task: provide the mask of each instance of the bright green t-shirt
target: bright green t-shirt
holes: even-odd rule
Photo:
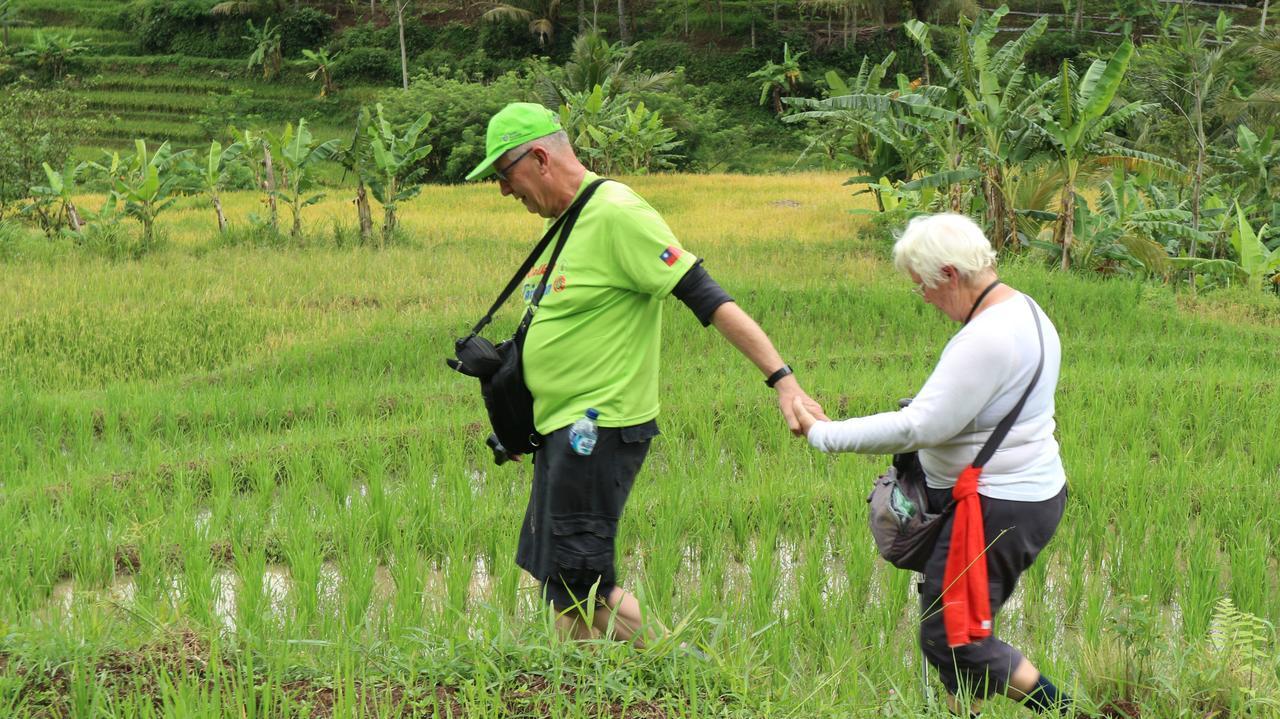
[[[659,356],[663,300],[697,260],[692,254],[684,251],[661,216],[629,187],[610,180],[601,185],[583,209],[555,266],[524,343],[523,360],[525,378],[533,397],[536,429],[544,435],[574,422],[590,408],[599,410],[599,426],[616,427],[642,423],[658,416]],[[522,284],[524,300],[530,301],[554,248],[554,241]],[[578,193],[599,176],[588,172]]]

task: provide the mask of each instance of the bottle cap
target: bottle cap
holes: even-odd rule
[[[586,412],[587,417],[593,420],[597,419],[599,415],[598,411],[594,408],[589,408]]]

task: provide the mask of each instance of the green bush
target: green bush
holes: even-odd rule
[[[303,6],[296,8],[286,13],[280,21],[282,49],[285,57],[300,57],[303,49],[312,49],[320,47],[328,43],[333,31],[334,17],[318,9]]]
[[[647,39],[632,44],[632,61],[635,67],[654,72],[674,71],[679,67],[691,67],[696,61],[694,51],[686,42],[663,39]]]
[[[0,220],[12,212],[14,201],[28,196],[31,187],[47,180],[40,163],[45,162],[60,168],[80,138],[93,132],[92,122],[84,117],[85,103],[72,92],[65,89],[38,89],[24,83],[4,88],[5,98],[0,104]]]
[[[335,59],[332,69],[333,79],[339,82],[355,80],[376,83],[385,83],[394,82],[400,75],[400,64],[398,56],[390,50],[377,47],[355,47],[344,51]]]
[[[140,48],[147,53],[161,53],[182,52],[207,56],[207,52],[190,52],[207,46],[202,38],[217,34],[219,22],[209,11],[210,3],[203,0],[140,0],[129,5],[119,14],[128,28],[137,35]],[[181,51],[175,49],[175,42],[186,47]]]
[[[393,123],[402,123],[417,118],[425,109],[434,117],[422,137],[436,149],[424,160],[425,178],[432,181],[459,182],[484,156],[486,126],[490,117],[509,102],[535,100],[535,82],[524,73],[507,72],[488,83],[471,82],[464,76],[428,72],[415,77],[408,91],[395,90],[385,93],[381,99],[387,119]]]

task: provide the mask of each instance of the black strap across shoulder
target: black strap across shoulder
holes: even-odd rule
[[[533,296],[531,307],[537,307],[549,277],[567,238],[584,206],[597,189],[607,179],[601,178],[589,184],[579,195],[566,211],[559,217],[543,236],[486,313],[472,329],[472,336],[479,334],[491,321],[493,316],[519,285],[554,238],[559,232],[559,238],[546,269]]]
[[[981,469],[989,461],[1016,421],[1019,415],[1041,375],[1044,364],[1044,336],[1036,306],[1029,296],[1023,295],[1029,306],[1036,324],[1038,334],[1040,350],[1039,362],[1028,386],[1019,400],[1006,416],[999,422],[971,465],[976,468]]]

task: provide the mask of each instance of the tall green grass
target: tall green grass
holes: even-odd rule
[[[667,306],[660,437],[634,489],[619,537],[622,577],[675,638],[643,652],[609,644],[557,642],[530,582],[511,562],[529,480],[529,464],[492,466],[475,384],[443,366],[452,340],[480,314],[536,234],[540,222],[484,185],[428,189],[403,212],[409,243],[390,250],[220,246],[204,205],[192,198],[170,214],[170,247],[139,262],[111,262],[77,254],[0,264],[0,525],[8,529],[7,560],[0,565],[0,708],[18,716],[52,711],[87,716],[310,716],[320,688],[348,716],[397,715],[408,706],[443,716],[463,705],[470,716],[595,716],[601,704],[683,716],[945,716],[920,686],[912,578],[879,562],[865,527],[863,499],[884,458],[818,456],[785,432],[772,397],[748,363],[673,300]],[[1057,324],[1065,350],[1057,422],[1072,494],[1060,533],[1025,579],[999,630],[1064,685],[1095,699],[1133,698],[1157,717],[1221,709],[1267,716],[1279,695],[1274,661],[1249,686],[1196,662],[1213,659],[1214,610],[1220,597],[1273,625],[1280,620],[1274,503],[1280,465],[1276,383],[1280,323],[1253,317],[1249,304],[1180,297],[1165,287],[1064,275],[1015,258],[1001,276],[1039,301]],[[842,177],[817,174],[752,178],[656,176],[633,181],[720,281],[769,332],[805,386],[834,416],[883,411],[922,383],[954,326],[916,299],[851,216]],[[341,196],[316,206],[316,220],[350,211]],[[234,221],[258,202],[245,193],[227,200]],[[983,716],[1017,717],[1013,705],[993,704]],[[509,307],[496,322],[499,335],[516,321]],[[681,641],[706,649],[706,661],[678,648]]]

